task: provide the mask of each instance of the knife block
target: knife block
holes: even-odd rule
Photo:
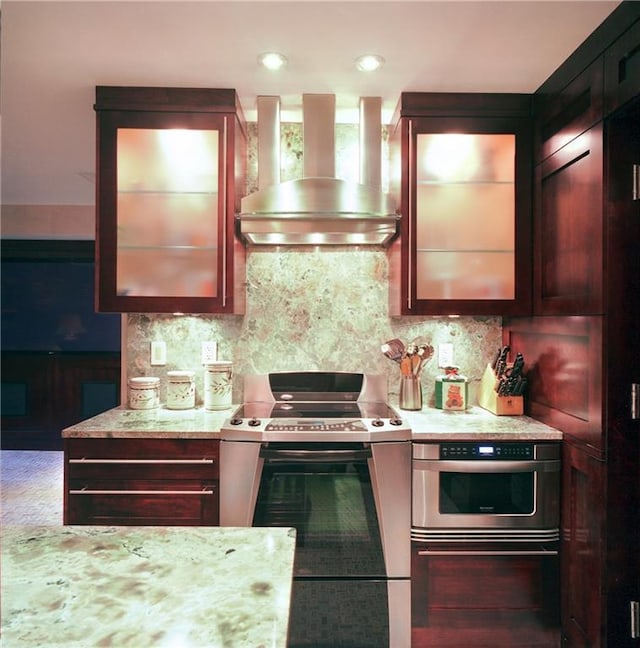
[[[500,416],[504,415],[511,416],[522,415],[524,410],[523,399],[523,395],[513,396],[499,396],[495,390],[498,383],[498,379],[491,366],[487,365],[481,381],[478,393],[478,401],[480,406],[496,415]]]

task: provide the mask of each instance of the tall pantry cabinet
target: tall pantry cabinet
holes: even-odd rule
[[[632,399],[633,385],[640,384],[640,152],[640,4],[624,2],[535,93],[534,268],[533,317],[504,320],[504,342],[527,357],[529,383],[526,413],[564,431],[561,555],[563,646],[637,648],[640,642],[640,416]]]

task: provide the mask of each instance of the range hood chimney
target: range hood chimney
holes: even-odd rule
[[[279,97],[258,97],[258,136],[259,190],[241,200],[241,212],[238,216],[241,234],[248,243],[257,245],[385,245],[395,237],[399,217],[390,197],[381,191],[381,100],[377,97],[360,99],[360,183],[353,183],[335,178],[335,96],[326,94],[303,94],[304,178],[279,183]]]

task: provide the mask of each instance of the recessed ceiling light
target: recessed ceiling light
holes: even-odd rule
[[[259,63],[266,68],[270,70],[277,70],[285,66],[287,62],[287,58],[283,55],[279,53],[275,52],[268,52],[261,54],[258,58]]]
[[[372,54],[365,54],[356,59],[355,63],[358,70],[367,72],[371,72],[376,70],[380,68],[385,62],[384,58],[378,55]]]

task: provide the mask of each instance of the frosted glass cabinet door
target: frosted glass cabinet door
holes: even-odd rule
[[[96,254],[96,307],[101,312],[208,313],[242,314],[246,302],[244,285],[245,249],[236,239],[234,218],[246,185],[246,126],[235,90],[211,89],[100,86],[96,89],[97,175]]]
[[[217,293],[217,275],[219,194],[218,162],[220,137],[217,130],[119,128],[117,134],[117,252],[116,291],[121,296],[215,297]]]
[[[390,288],[390,315],[433,315],[510,316],[530,314],[532,288],[531,249],[532,175],[532,124],[530,95],[503,93],[402,93],[389,137],[390,163],[390,191],[396,196],[401,214],[400,235],[389,247]]]
[[[416,158],[416,299],[480,300],[513,299],[515,295],[515,134],[492,134],[438,133],[417,135]]]

